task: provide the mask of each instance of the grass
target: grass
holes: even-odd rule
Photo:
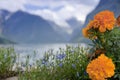
[[[13,48],[0,48],[0,79],[12,76],[14,76],[18,73],[13,71],[12,72],[13,65],[14,67],[14,63],[16,60],[16,53],[15,53]]]
[[[48,80],[46,79],[53,80],[80,80],[84,78],[84,79],[88,79],[88,76],[86,72],[86,67],[88,63],[87,54],[88,49],[86,48],[81,47],[77,46],[77,47],[66,46],[66,49],[61,49],[60,47],[59,51],[54,52],[53,50],[50,50],[44,54],[43,58],[39,59],[36,59],[37,56],[36,56],[34,52],[34,56],[27,55],[26,57],[26,61],[24,62],[16,62],[19,61],[19,55],[16,53],[15,52],[13,48],[0,48],[0,79],[1,79],[14,76],[17,75],[19,78],[19,80]],[[25,68],[25,71],[22,72],[20,68],[17,66],[15,70],[13,70],[13,67],[16,65],[18,65]],[[35,60],[31,66],[30,64],[30,59],[34,59]]]
[[[65,50],[64,49],[60,49],[60,50],[56,52],[56,56],[53,52],[53,50],[51,50],[45,53],[44,57],[42,59],[36,60],[36,61],[32,67],[28,66],[26,66],[31,68],[28,71],[28,67],[27,70],[23,73],[25,74],[20,74],[20,80],[49,80],[47,79],[52,80],[75,80],[88,79],[88,76],[86,72],[86,67],[88,63],[87,52],[89,50],[82,47],[76,46],[78,47],[73,47],[67,46]],[[27,60],[29,60],[28,58]]]

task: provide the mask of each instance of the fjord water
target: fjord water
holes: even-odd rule
[[[55,51],[59,50],[59,48],[65,49],[66,47],[66,45],[72,46],[76,47],[75,46],[81,45],[79,46],[85,46],[85,45],[83,42],[82,44],[76,43],[54,43],[52,44],[22,44],[8,45],[0,45],[0,47],[13,47],[14,48],[16,53],[19,54],[26,55],[31,54],[35,52],[41,55],[40,56],[40,57],[44,55],[43,54],[47,51],[51,49]]]

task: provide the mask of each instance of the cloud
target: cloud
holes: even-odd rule
[[[58,14],[58,16],[61,16],[61,18],[66,19],[71,17],[75,17],[79,20],[85,21],[83,20],[85,20],[85,16],[98,4],[99,0],[91,0],[93,1],[87,0],[0,0],[0,9],[6,9],[10,11],[14,12],[18,10],[22,10],[28,12],[36,13],[40,11],[42,12],[42,11],[46,14],[49,12],[45,13],[44,11],[47,9],[48,9],[50,13],[51,12]]]
[[[65,30],[69,30],[69,32],[71,32],[70,25],[65,21],[67,20],[74,17],[75,18],[78,20],[83,21],[84,23],[87,14],[92,10],[94,9],[97,4],[98,4],[99,0],[91,0],[93,1],[89,0],[0,0],[0,9],[5,9],[10,11],[13,12],[18,11],[16,10],[21,10],[32,14],[41,16],[42,17],[47,20],[53,21],[54,22],[61,27],[67,29]]]
[[[19,10],[24,10],[25,9],[23,5],[23,4],[27,2],[24,0],[0,0],[0,9],[4,9],[8,10],[12,12]]]
[[[66,22],[66,20],[68,20],[74,17],[75,18],[78,20],[83,21],[84,23],[87,14],[91,11],[90,10],[94,9],[94,5],[93,7],[90,7],[86,5],[81,4],[77,4],[71,5],[72,4],[67,4],[63,6],[62,4],[60,8],[58,9],[60,10],[54,10],[53,8],[51,9],[47,9],[49,8],[45,9],[31,10],[30,9],[30,13],[42,16],[43,18],[49,20],[53,21],[57,24],[63,27],[63,26],[68,27],[69,26]]]
[[[43,17],[44,19],[55,22],[58,26],[59,24],[59,27],[66,29],[66,30],[68,33],[72,33],[72,30],[69,25],[66,21],[65,19],[61,18],[61,16],[55,12],[48,9],[43,9],[45,10],[38,10],[34,12],[34,11],[29,13],[37,15],[39,15]]]

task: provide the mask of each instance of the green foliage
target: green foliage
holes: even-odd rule
[[[103,33],[98,32],[96,33],[97,39],[93,39],[92,41],[93,43],[92,47],[93,46],[91,50],[93,51],[90,53],[94,53],[96,50],[100,49],[103,50],[103,54],[104,53],[109,57],[111,57],[116,67],[115,66],[116,70],[115,68],[115,74],[113,78],[120,79],[120,27],[115,27],[114,29],[110,31],[105,31],[107,32]]]
[[[116,71],[114,72],[116,72],[114,77],[118,78],[119,80],[120,78],[120,28],[118,27],[114,28],[106,37],[106,43],[105,41],[106,46],[105,44],[104,47],[107,53],[107,55],[113,56],[113,60],[116,66]]]
[[[20,80],[49,80],[47,79],[52,80],[77,80],[88,79],[88,76],[86,72],[86,69],[88,62],[87,54],[88,50],[87,48],[79,47],[80,46],[76,47],[73,47],[67,46],[65,50],[60,48],[59,51],[56,52],[56,55],[53,50],[51,50],[45,53],[44,57],[42,58],[44,59],[36,60],[37,61],[33,64],[35,65],[29,69],[31,70],[27,70],[23,73],[19,75]],[[28,67],[27,65],[26,67]]]
[[[12,69],[16,60],[16,55],[13,48],[0,48],[0,79],[3,78],[10,76],[13,76],[15,73],[12,72]]]

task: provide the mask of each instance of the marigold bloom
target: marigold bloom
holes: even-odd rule
[[[105,80],[105,79],[113,76],[114,74],[115,66],[110,58],[107,57],[103,54],[100,55],[100,56],[89,63],[87,67],[87,70],[86,70],[89,75],[89,77],[93,80]]]
[[[84,37],[88,37],[89,33],[88,32],[89,28],[87,27],[86,27],[82,29],[82,32]]]
[[[93,39],[97,39],[97,36],[95,35],[93,36],[92,34],[94,33],[89,31],[91,29],[88,27],[86,27],[82,29],[82,33],[84,37]]]
[[[115,24],[115,22],[114,13],[110,11],[106,10],[101,12],[100,12],[94,16],[94,20],[91,20],[87,26],[88,27],[83,28],[82,32],[84,37],[91,38],[91,39],[95,39],[98,37],[94,34],[94,31],[98,31],[99,29],[99,32],[105,32],[107,30],[112,30]],[[96,37],[94,37],[95,35]]]
[[[99,31],[101,32],[105,32],[107,28],[107,30],[112,30],[115,24],[115,20],[114,13],[110,11],[106,10],[101,12],[100,12],[94,16],[94,20],[98,21],[99,22],[98,26],[99,24]]]
[[[83,36],[89,38],[87,37],[91,37],[90,36],[93,32],[88,31],[93,28],[93,26],[97,27],[97,23],[96,25],[95,21],[91,20],[87,26],[88,27],[83,28],[82,30]]]
[[[100,24],[99,21],[95,20],[93,20],[89,22],[88,27],[91,28],[95,28],[93,29],[99,28]]]

